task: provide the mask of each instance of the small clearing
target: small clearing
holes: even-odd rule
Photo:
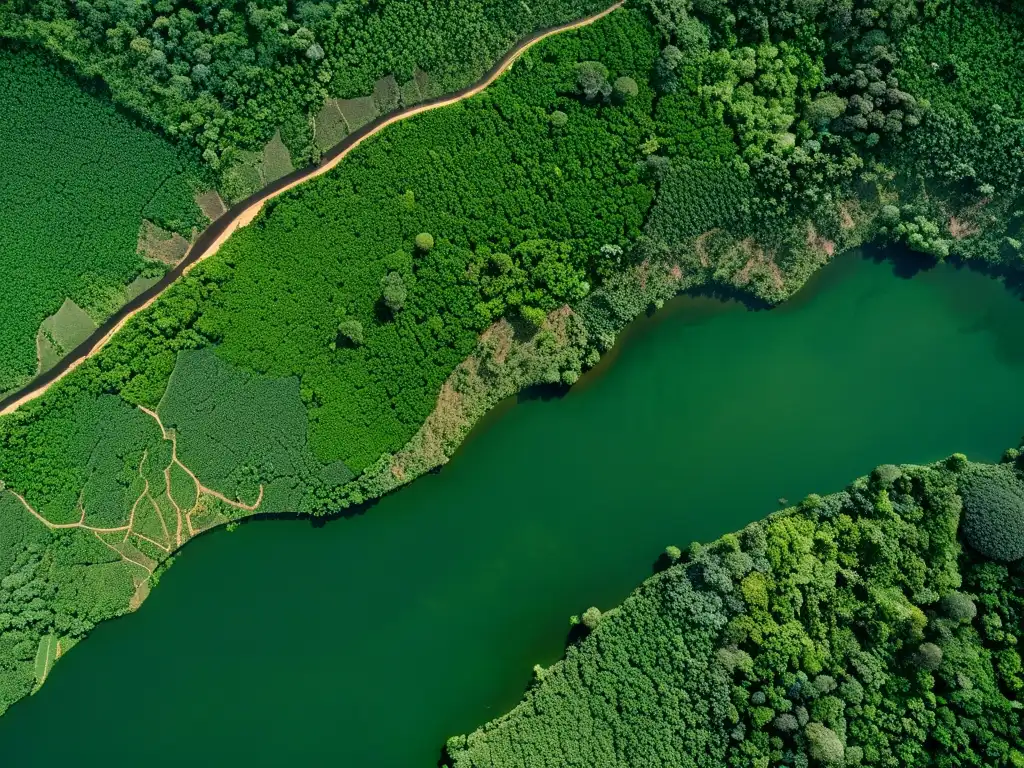
[[[189,248],[189,242],[179,234],[165,230],[147,220],[142,220],[138,233],[136,252],[147,259],[165,264],[174,267],[184,258]]]

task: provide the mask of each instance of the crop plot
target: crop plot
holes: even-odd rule
[[[314,134],[315,144],[321,151],[325,151],[340,142],[348,133],[347,125],[339,107],[339,99],[328,99],[314,119]]]
[[[136,252],[145,258],[171,266],[177,265],[186,254],[189,247],[189,241],[176,232],[166,230],[147,220],[143,220],[140,226],[137,239]]]
[[[231,500],[251,505],[262,499],[261,511],[294,511],[300,509],[308,488],[320,484],[341,485],[353,476],[343,465],[322,466],[313,456],[307,446],[308,419],[296,378],[269,379],[232,366],[209,349],[179,352],[177,363],[158,410],[165,426],[176,433],[178,454],[182,461]],[[174,481],[175,495],[187,491],[187,484]],[[175,498],[179,506],[194,506],[192,499]]]
[[[261,175],[264,186],[286,175],[294,170],[290,153],[281,138],[280,131],[277,131],[272,138],[264,148],[261,166]]]
[[[350,132],[355,130],[372,121],[379,113],[374,96],[366,96],[357,98],[337,100],[338,107],[344,118]]]

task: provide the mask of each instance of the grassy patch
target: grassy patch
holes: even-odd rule
[[[368,96],[348,99],[337,100],[338,107],[343,116],[350,132],[355,130],[373,120],[379,113],[373,96]]]
[[[344,117],[339,109],[338,100],[331,99],[326,101],[319,113],[315,116],[314,125],[316,146],[322,151],[326,150],[340,142],[349,132]]]
[[[261,166],[261,174],[264,185],[275,181],[293,171],[294,169],[289,151],[282,141],[280,131],[278,131],[264,148]]]
[[[37,334],[37,345],[39,357],[39,371],[43,372],[50,369],[63,357],[88,338],[91,333],[96,330],[97,325],[89,315],[70,299],[66,299],[58,311],[43,321]]]
[[[381,114],[386,114],[395,110],[399,107],[401,92],[395,77],[392,74],[377,81],[374,85],[373,97],[377,110]]]
[[[153,275],[149,276],[141,275],[131,282],[125,289],[125,303],[137,297],[160,281],[160,275]]]
[[[48,634],[40,638],[34,665],[34,671],[36,682],[34,692],[44,683],[56,658],[58,640],[56,636],[52,634]]]
[[[180,234],[163,229],[150,221],[144,220],[140,225],[138,233],[136,251],[145,258],[171,266],[177,265],[186,254],[190,243]]]

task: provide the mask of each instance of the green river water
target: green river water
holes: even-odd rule
[[[139,613],[101,626],[58,664],[41,691],[0,718],[0,764],[7,766],[434,766],[444,739],[499,715],[518,701],[536,663],[548,664],[560,657],[570,614],[618,603],[642,580],[665,545],[713,539],[777,508],[777,498],[836,490],[881,462],[929,462],[959,450],[976,459],[994,460],[1024,432],[1024,305],[993,279],[943,266],[906,280],[893,276],[893,266],[847,254],[828,267],[789,305],[759,313],[709,299],[682,298],[628,330],[615,354],[562,398],[526,400],[489,416],[441,474],[426,476],[360,515],[317,528],[304,521],[256,521],[231,534],[219,530],[188,545]]]

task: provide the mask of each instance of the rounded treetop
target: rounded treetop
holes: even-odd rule
[[[416,247],[420,250],[426,252],[431,250],[434,246],[434,238],[430,233],[424,232],[417,235],[415,239]]]

